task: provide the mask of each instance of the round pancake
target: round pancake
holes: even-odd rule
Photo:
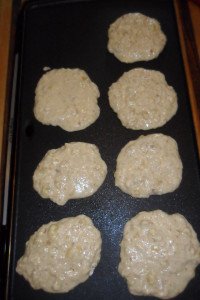
[[[100,259],[101,245],[102,244],[100,232],[95,227],[92,222],[92,220],[84,215],[78,215],[80,216],[66,218],[56,222],[51,222],[40,227],[30,238],[26,243],[26,247],[24,255],[18,260],[16,271],[26,279],[34,289],[42,289],[45,291],[52,293],[61,293],[68,292],[79,284],[87,280],[92,274]]]
[[[171,215],[159,210],[148,212],[141,212],[125,224],[123,238],[121,244],[121,254],[120,252],[121,261],[118,269],[120,274],[127,280],[128,288],[131,294],[137,295],[154,296],[163,299],[168,299],[174,297],[183,291],[189,282],[195,275],[195,269],[200,262],[200,245],[195,232],[192,227],[184,217],[178,213]]]
[[[141,136],[137,139],[126,144],[118,155],[115,175],[115,185],[119,187],[124,192],[134,197],[141,198],[147,198],[151,195],[160,195],[174,191],[179,185],[182,179],[182,163],[179,155],[176,141],[171,137],[161,134],[153,134],[145,136]]]
[[[35,92],[35,98],[34,113],[37,120],[44,124],[49,125],[58,126],[67,131],[75,131],[84,129],[96,121],[100,114],[100,110],[97,101],[98,97],[100,96],[98,88],[89,78],[85,71],[78,69],[66,69],[62,68],[60,69],[54,69],[44,74],[38,82]]]
[[[63,205],[70,199],[82,198],[90,196],[95,193],[102,184],[107,174],[107,166],[101,157],[98,149],[95,145],[81,142],[73,142],[71,143],[67,143],[63,146],[57,149],[53,149],[48,151],[36,169],[33,176],[33,185],[35,190],[44,198],[48,198],[59,205]]]
[[[176,93],[173,88],[167,84],[165,77],[160,71],[148,70],[141,68],[136,68],[124,73],[119,79],[119,80],[111,85],[108,92],[110,105],[124,126],[130,129],[137,130],[141,129],[146,130],[163,126],[167,122],[175,115],[178,107]]]
[[[138,61],[146,61],[151,60],[155,58],[160,54],[163,49],[165,45],[167,40],[165,35],[161,29],[160,24],[157,20],[144,15],[140,13],[128,13],[118,18],[115,22],[110,25],[108,32],[108,51],[114,54],[114,56],[122,62],[127,63],[132,63]]]

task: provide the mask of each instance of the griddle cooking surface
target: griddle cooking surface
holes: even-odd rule
[[[200,238],[200,185],[198,163],[194,133],[181,54],[173,5],[172,1],[146,1],[123,0],[119,1],[88,1],[71,3],[67,2],[57,3],[53,1],[49,5],[35,4],[27,4],[24,11],[23,32],[24,36],[21,55],[22,68],[20,73],[22,82],[17,86],[20,91],[18,121],[17,160],[14,219],[14,235],[12,241],[10,286],[9,299],[18,300],[38,300],[53,299],[80,300],[84,299],[93,300],[156,299],[152,297],[142,297],[132,296],[128,291],[126,283],[117,271],[120,249],[119,244],[122,238],[123,227],[128,220],[139,212],[160,209],[169,213],[182,213],[192,225]],[[43,224],[70,216],[75,216],[81,214],[85,214],[91,218],[97,228],[101,231],[103,242],[101,260],[94,273],[87,281],[66,294],[49,294],[40,290],[34,291],[23,277],[18,275],[15,270],[17,260],[24,253],[25,243],[33,232]],[[160,133],[169,135],[177,141],[181,158],[184,166],[182,183],[175,192],[159,196],[152,196],[148,199],[136,200],[124,193],[114,186],[114,174],[117,154],[128,141],[138,138],[141,134]],[[108,167],[108,174],[104,183],[94,195],[85,199],[69,201],[65,206],[60,207],[48,200],[43,200],[32,188],[32,175],[38,163],[49,149],[61,147],[65,142],[78,141],[93,143],[99,147],[100,152]],[[58,127],[41,125],[33,116],[34,92],[37,82],[42,75],[44,66],[52,68],[80,68],[85,70],[93,81],[98,85],[101,95],[99,102],[101,113],[99,118],[94,124],[82,131],[68,133]],[[125,72],[134,67],[141,67],[158,70],[165,74],[167,82],[174,87],[178,95],[179,108],[177,114],[164,126],[155,130],[143,131],[135,131],[124,128],[110,107],[107,94],[109,86]],[[155,18],[160,22],[168,40],[164,50],[157,59],[147,62],[140,62],[129,64],[122,63],[107,51],[107,30],[110,24],[120,16],[129,12],[139,12]],[[200,291],[200,267],[193,279],[184,292],[175,299],[195,300],[199,299]]]

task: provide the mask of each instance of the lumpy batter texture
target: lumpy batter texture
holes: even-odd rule
[[[151,60],[157,57],[163,49],[165,45],[167,40],[165,35],[161,29],[160,24],[157,20],[144,15],[140,13],[128,13],[118,18],[115,22],[110,25],[108,32],[109,41],[108,42],[108,48],[109,52],[113,53],[117,59],[118,59],[122,62],[128,63],[132,63],[138,61],[146,61]]]
[[[118,269],[120,274],[126,279],[130,293],[136,295],[154,296],[163,299],[168,299],[174,297],[183,291],[189,282],[195,275],[195,269],[200,262],[200,245],[195,232],[192,227],[184,217],[178,213],[171,215],[159,210],[148,212],[142,212],[137,215],[126,223],[121,244],[121,254],[120,252],[121,261]]]
[[[59,205],[63,205],[70,199],[82,198],[90,196],[96,192],[103,182],[107,173],[107,166],[101,157],[98,149],[95,145],[81,142],[74,142],[70,143],[67,143],[63,146],[61,148],[49,150],[36,169],[33,176],[33,185],[35,190],[44,198],[49,198]]]
[[[134,197],[143,198],[147,198],[151,195],[159,194],[160,195],[174,191],[179,185],[182,179],[182,163],[179,155],[176,141],[171,137],[161,134],[152,134],[145,136],[140,136],[137,140],[131,141],[122,149],[117,158],[117,165],[115,175],[115,185],[119,187],[124,192]]]
[[[26,247],[24,255],[18,260],[16,271],[25,277],[34,289],[42,289],[45,291],[52,293],[59,293],[68,292],[79,284],[87,280],[92,274],[100,259],[101,247],[101,236],[99,231],[94,226],[90,218],[80,214],[79,216],[66,218],[56,222],[51,222],[48,224],[41,226],[30,238],[26,243]]]
[[[112,108],[117,114],[119,119],[126,128],[137,130],[141,129],[146,130],[163,126],[167,122],[175,115],[178,107],[176,93],[173,88],[167,84],[165,77],[161,72],[153,70],[149,70],[141,68],[136,68],[124,73],[117,82],[113,83],[109,89],[109,101]]]
[[[66,69],[62,68],[60,69],[54,69],[44,74],[38,82],[35,93],[35,98],[34,113],[37,120],[44,124],[49,125],[58,126],[67,131],[75,131],[84,129],[96,121],[100,114],[100,110],[97,101],[98,97],[100,96],[98,88],[89,78],[85,71],[78,69]]]

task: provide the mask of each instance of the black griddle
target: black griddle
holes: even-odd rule
[[[168,213],[182,213],[192,225],[200,240],[200,180],[197,150],[191,113],[174,9],[172,1],[123,0],[105,1],[33,1],[25,5],[22,18],[20,61],[20,66],[18,75],[16,121],[17,127],[15,148],[16,166],[14,176],[15,180],[12,211],[10,218],[11,230],[8,280],[7,285],[7,299],[11,300],[80,300],[84,299],[92,300],[156,299],[153,297],[140,297],[131,295],[128,291],[125,280],[119,275],[117,268],[119,263],[120,243],[125,223],[139,212],[160,209]],[[15,271],[17,260],[23,255],[25,248],[25,243],[33,233],[43,224],[79,214],[85,214],[91,218],[97,228],[101,231],[103,242],[101,260],[94,273],[87,281],[66,294],[51,294],[38,290],[33,290],[23,277],[18,275]],[[137,138],[142,134],[152,133],[162,133],[171,136],[177,141],[181,158],[184,166],[183,177],[180,187],[175,192],[159,196],[152,196],[148,199],[134,199],[121,191],[114,184],[114,174],[117,156],[123,146],[129,141]],[[100,152],[108,167],[108,172],[105,182],[94,195],[82,200],[72,200],[62,207],[40,197],[34,190],[32,186],[32,175],[37,165],[49,149],[57,148],[68,142],[79,141],[97,144]],[[85,130],[69,133],[57,127],[43,125],[34,118],[33,111],[35,86],[42,75],[44,66],[52,68],[80,68],[85,70],[93,81],[98,85],[101,95],[99,101],[101,113],[97,121]],[[145,132],[141,130],[135,131],[124,128],[116,115],[109,106],[107,93],[109,86],[125,72],[135,67],[141,67],[158,70],[165,74],[167,82],[174,87],[178,95],[178,103],[179,107],[176,115],[163,127]],[[139,12],[157,19],[160,23],[167,37],[167,44],[163,51],[158,58],[148,62],[139,62],[131,64],[122,63],[107,51],[107,31],[110,24],[120,16],[129,12]],[[200,296],[200,268],[197,268],[196,276],[189,284],[183,293],[175,298],[184,300],[197,300]]]

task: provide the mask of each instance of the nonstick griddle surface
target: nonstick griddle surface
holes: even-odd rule
[[[120,244],[125,223],[139,212],[160,209],[169,213],[182,213],[192,225],[200,238],[200,186],[198,162],[193,126],[181,53],[174,10],[172,1],[118,0],[120,1],[88,1],[71,3],[68,1],[44,3],[36,2],[25,6],[22,32],[21,67],[19,75],[20,79],[18,86],[18,100],[19,108],[17,116],[18,125],[16,181],[14,198],[13,231],[11,255],[9,290],[9,299],[18,300],[35,300],[56,299],[81,300],[97,300],[156,299],[153,297],[142,297],[132,296],[128,291],[126,283],[117,270],[119,262]],[[23,277],[18,275],[15,271],[17,260],[23,255],[25,248],[25,243],[34,232],[43,224],[70,216],[75,216],[80,214],[85,214],[91,218],[97,228],[101,231],[103,242],[101,260],[94,273],[87,281],[66,294],[49,294],[40,290],[34,291]],[[169,135],[177,141],[181,158],[183,163],[183,179],[179,188],[173,193],[137,200],[122,192],[114,186],[114,174],[117,156],[122,147],[129,141],[138,138],[141,134],[160,133]],[[32,175],[37,165],[49,149],[57,148],[68,142],[79,141],[97,144],[100,152],[108,167],[108,174],[104,183],[94,195],[85,199],[69,201],[65,206],[61,207],[48,200],[43,200],[32,188]],[[99,101],[101,112],[99,119],[91,126],[81,131],[68,133],[58,127],[41,125],[33,116],[34,92],[37,82],[44,72],[45,65],[51,68],[80,68],[85,70],[93,81],[98,85],[101,95]],[[164,126],[155,130],[143,131],[137,131],[129,130],[122,126],[116,115],[109,106],[107,93],[109,86],[125,72],[135,67],[141,67],[158,70],[164,73],[168,83],[174,87],[178,95],[179,108],[177,114]],[[155,18],[160,22],[168,40],[165,48],[158,58],[148,62],[141,62],[130,64],[122,63],[107,51],[107,31],[109,26],[117,17],[129,12],[139,12]],[[190,283],[184,292],[175,299],[195,300],[200,298],[200,268],[197,268],[196,277]]]

